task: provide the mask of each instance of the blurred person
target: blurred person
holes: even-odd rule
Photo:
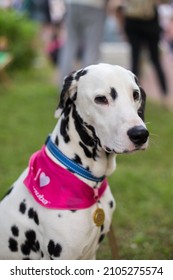
[[[12,0],[12,7],[16,10],[21,11],[23,6],[23,1],[25,0]]]
[[[24,0],[23,8],[27,11],[30,18],[40,23],[41,28],[40,32],[41,42],[41,49],[42,47],[44,53],[48,54],[48,55],[53,63],[55,63],[55,56],[58,52],[58,50],[61,46],[62,45],[59,41],[59,37],[61,33],[60,31],[63,18],[65,14],[65,9],[64,0]]]
[[[62,83],[64,76],[65,76],[72,71],[75,70],[75,63],[77,55],[80,49],[81,67],[83,67],[98,62],[99,56],[99,47],[103,37],[103,33],[106,13],[106,4],[110,1],[106,0],[66,0],[67,8],[67,16],[66,21],[67,36],[64,48],[63,49],[60,60],[60,82]]]
[[[11,2],[13,1],[9,0],[0,0],[0,8],[10,8],[12,3]]]
[[[0,8],[13,8],[17,10],[21,10],[22,9],[23,1],[25,0],[0,0]]]
[[[168,90],[165,75],[161,65],[160,56],[159,44],[161,36],[162,30],[159,23],[159,19],[157,7],[160,1],[154,0],[122,0],[123,7],[124,11],[124,30],[128,40],[131,46],[131,69],[134,74],[138,77],[140,77],[140,56],[143,46],[147,47],[150,55],[151,60],[155,68],[157,74],[161,89],[164,104],[167,108],[169,105]]]
[[[51,61],[55,66],[59,64],[59,58],[61,50],[64,45],[64,20],[66,13],[66,7],[64,1],[65,0],[48,0],[49,6],[50,15],[52,26],[52,32],[50,41],[47,48],[47,52],[51,60]]]
[[[40,25],[40,27],[38,36],[39,40],[41,37],[41,45],[39,41],[38,42],[38,43],[43,51],[44,52],[46,52],[47,47],[51,37],[52,31],[51,21],[50,16],[48,1],[49,0],[24,0],[23,3],[23,10],[26,11],[30,19],[31,19],[39,23]]]
[[[161,21],[162,27],[164,30],[164,37],[165,41],[168,45],[169,49],[171,52],[172,55],[173,53],[173,3],[168,5],[169,4],[160,5],[159,10]]]
[[[169,22],[170,19],[172,15],[173,9],[172,4],[168,3],[170,4],[166,3],[165,3],[158,5],[158,7],[159,21],[162,29],[165,30],[166,27]]]
[[[49,9],[48,0],[23,0],[23,6],[24,8],[27,12],[30,18],[41,23],[45,24],[49,24],[50,22],[50,14]]]

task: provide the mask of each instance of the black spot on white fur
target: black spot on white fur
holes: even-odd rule
[[[76,109],[76,107],[74,104],[73,109],[72,116],[74,120],[75,127],[78,133],[80,138],[85,145],[90,146],[94,145],[93,144],[93,140],[92,142],[93,139],[88,133],[84,124],[83,120],[78,113]]]
[[[115,88],[111,87],[111,89],[110,94],[113,100],[115,100],[117,96],[117,92],[116,92]]]
[[[97,144],[99,143],[98,138],[97,138],[93,127],[84,122],[83,120],[77,112],[75,104],[73,104],[73,107],[72,116],[74,120],[74,123],[75,127],[80,139],[79,144],[82,148],[84,150],[85,156],[89,158],[94,158],[92,159],[96,160],[97,154]]]
[[[80,77],[85,75],[86,73],[87,75],[87,70],[83,69],[81,70],[79,70],[76,74],[75,71],[69,74],[64,80],[63,86],[60,97],[60,101],[58,107],[59,108],[63,110],[68,107],[67,105],[67,101],[70,99],[68,93],[69,90],[73,82],[73,80],[79,81]],[[75,101],[73,100],[76,99],[77,94],[76,92],[74,96],[73,96],[71,101]]]
[[[26,204],[24,199],[20,204],[19,207],[19,211],[23,214],[25,214],[26,210]]]
[[[58,106],[60,109],[64,109],[66,105],[66,94],[71,86],[73,79],[74,79],[73,74],[74,72],[71,73],[71,74],[64,79],[64,82],[60,97],[60,102]]]
[[[58,243],[54,244],[56,243],[52,240],[50,240],[48,244],[48,251],[49,253],[51,258],[54,257],[60,257],[61,251],[62,253],[62,248],[60,244]]]
[[[32,252],[30,251],[37,252],[40,250],[40,246],[38,241],[36,239],[36,234],[34,230],[29,230],[25,232],[25,236],[26,238],[25,242],[21,245],[21,251],[24,255],[28,255]]]
[[[78,81],[79,80],[81,76],[83,76],[87,74],[87,70],[83,69],[79,71],[78,71],[75,77],[75,80]]]
[[[69,126],[68,128],[69,121],[69,117],[65,117],[67,118],[63,118],[61,121],[60,132],[63,137],[65,143],[68,143],[70,140],[70,138],[68,134],[68,130]]]
[[[58,147],[59,144],[59,140],[58,136],[56,136],[55,143]]]
[[[90,166],[86,166],[86,170],[91,172],[91,171],[89,167]]]
[[[79,144],[83,150],[85,154],[85,156],[89,158],[93,158],[93,155],[91,151],[80,141]]]
[[[39,225],[39,220],[37,212],[32,208],[31,207],[28,211],[28,216],[31,220],[32,218],[36,224]]]
[[[113,200],[112,202],[111,200],[109,203],[110,208],[113,208],[114,204]]]
[[[9,238],[9,249],[13,252],[17,252],[18,250],[18,245],[17,241],[13,238]]]
[[[18,227],[14,225],[14,226],[11,227],[11,229],[13,236],[18,237],[19,235],[19,231]]]
[[[139,109],[138,110],[138,114],[140,118],[144,121],[145,119],[144,113],[145,111],[146,98],[146,94],[142,87],[138,87],[140,88],[141,98],[141,104]]]
[[[76,154],[75,153],[75,158],[72,160],[78,164],[82,165],[82,162],[80,157]]]
[[[70,140],[70,138],[68,134],[69,126],[69,115],[71,110],[71,106],[73,101],[72,99],[68,98],[66,102],[66,106],[65,106],[63,111],[64,115],[63,119],[61,121],[60,128],[60,132],[63,137],[65,143],[68,143]],[[59,141],[60,140],[56,139],[58,141],[55,141],[55,142],[58,147],[59,142]],[[77,94],[75,94],[74,99],[76,95]]]

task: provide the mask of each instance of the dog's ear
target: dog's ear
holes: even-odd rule
[[[141,104],[139,109],[138,110],[138,114],[140,118],[144,121],[145,119],[145,115],[144,117],[145,110],[146,98],[146,94],[144,90],[141,86],[139,86],[141,94]]]
[[[75,78],[75,72],[73,72],[64,78],[63,86],[60,94],[60,98],[58,106],[55,112],[55,117],[58,118],[61,114],[65,108],[66,106],[67,100],[72,97],[75,93],[77,89],[77,82]]]
[[[72,72],[67,76],[65,77],[62,89],[60,96],[60,99],[59,104],[55,112],[55,117],[58,118],[62,113],[66,107],[66,106],[70,104],[76,99],[77,93],[77,85],[79,80],[81,76],[85,75],[87,72],[88,71],[84,69],[80,69],[80,70]]]

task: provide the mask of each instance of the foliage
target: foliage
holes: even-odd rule
[[[117,170],[109,179],[110,185],[117,203],[117,208],[114,214],[113,223],[119,246],[120,259],[173,259],[173,225],[172,221],[173,205],[172,201],[173,195],[173,183],[172,160],[173,156],[172,141],[173,130],[172,117],[172,112],[165,111],[161,106],[148,102],[146,114],[146,120],[150,133],[150,145],[148,150],[144,152],[139,152],[129,155],[119,155],[117,158]],[[6,191],[26,166],[29,158],[32,153],[41,147],[48,133],[51,132],[56,122],[53,116],[57,103],[57,93],[56,86],[51,84],[50,78],[53,73],[51,69],[42,69],[29,71],[13,77],[14,82],[12,86],[4,92],[2,87],[0,87],[0,110],[1,114],[0,123],[0,196],[4,195]],[[110,259],[111,255],[107,239],[106,237],[99,250],[98,259]]]
[[[13,10],[0,9],[0,37],[6,37],[8,41],[8,50],[12,55],[13,57],[13,61],[10,67],[17,68],[23,68],[23,69],[31,65],[34,57],[35,57],[34,40],[35,34],[36,36],[37,27],[34,23],[29,20],[26,15]]]

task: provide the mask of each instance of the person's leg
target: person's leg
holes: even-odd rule
[[[105,20],[105,12],[104,10],[90,7],[85,7],[86,12],[84,18],[83,16],[84,24],[83,28],[84,32],[84,47],[83,62],[83,67],[96,63],[99,61],[100,52],[99,48],[103,38],[103,32]]]
[[[142,44],[140,34],[139,36],[138,31],[136,28],[136,23],[134,23],[127,19],[125,23],[125,31],[128,38],[128,40],[130,44],[131,50],[130,54],[131,60],[131,70],[138,78],[140,75],[140,55]]]
[[[71,71],[75,70],[74,67],[75,60],[78,47],[79,43],[79,38],[77,26],[75,19],[75,16],[73,15],[75,12],[75,7],[72,7],[76,5],[70,5],[68,6],[67,23],[67,36],[64,47],[63,48],[61,51],[60,56],[59,66],[60,68],[60,83],[62,83],[65,76],[69,74]]]
[[[165,96],[168,92],[167,91],[167,87],[165,75],[163,70],[162,67],[160,59],[159,48],[159,41],[157,37],[158,36],[151,36],[148,40],[148,46],[150,53],[151,59],[156,71],[160,84],[163,93]]]

